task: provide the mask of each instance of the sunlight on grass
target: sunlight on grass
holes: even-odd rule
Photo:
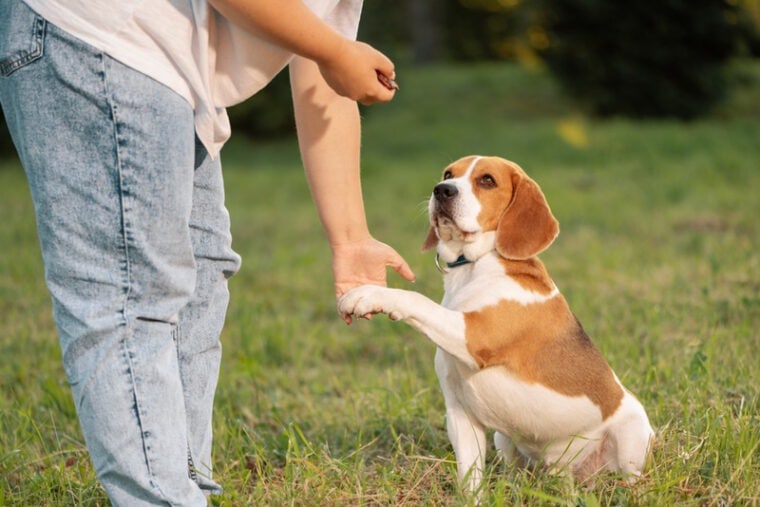
[[[557,132],[560,138],[570,145],[576,148],[586,148],[589,144],[588,133],[583,119],[576,116],[563,119],[557,122]]]

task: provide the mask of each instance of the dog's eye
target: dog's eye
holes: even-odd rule
[[[496,182],[491,175],[486,174],[477,179],[477,183],[480,187],[488,189],[496,187]]]
[[[452,172],[450,170],[446,170],[443,175],[443,180],[446,180],[452,178],[453,176]]]

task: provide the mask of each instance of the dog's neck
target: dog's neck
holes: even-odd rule
[[[495,232],[487,232],[477,236],[476,240],[467,242],[455,241],[439,241],[437,249],[438,255],[447,265],[450,268],[474,262],[495,249]]]

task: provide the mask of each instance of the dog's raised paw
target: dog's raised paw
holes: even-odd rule
[[[338,306],[340,314],[344,316],[364,317],[379,313],[387,313],[393,320],[397,320],[401,317],[396,314],[393,302],[392,293],[393,289],[374,285],[365,285],[353,289],[347,292],[339,301]]]

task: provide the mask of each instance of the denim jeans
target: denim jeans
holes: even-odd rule
[[[0,99],[11,134],[27,176],[35,210],[47,285],[51,294],[64,365],[85,440],[98,477],[115,505],[206,505],[206,495],[221,489],[211,478],[211,415],[221,356],[220,334],[229,297],[226,280],[239,269],[240,258],[231,248],[230,225],[224,197],[220,162],[211,159],[195,138],[192,107],[170,89],[112,59],[42,19],[19,0],[1,0],[0,5]]]

